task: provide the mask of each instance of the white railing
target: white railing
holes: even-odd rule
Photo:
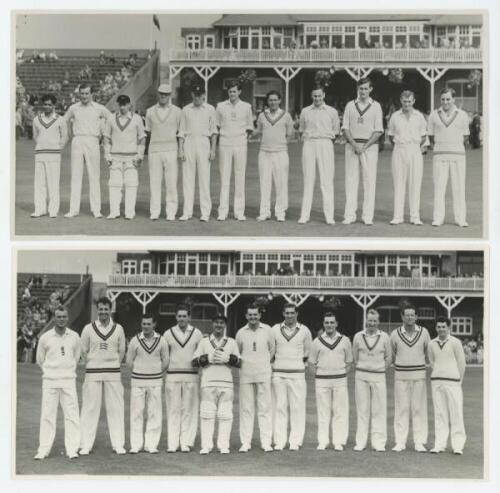
[[[364,62],[373,63],[416,62],[466,63],[482,61],[482,50],[477,48],[459,49],[430,48],[424,49],[413,48],[397,49],[315,49],[203,49],[195,50],[170,48],[169,62],[173,63],[178,62],[204,62],[208,61],[219,62],[253,62],[266,63],[293,62],[297,63],[320,62]]]
[[[467,278],[426,278],[386,277],[302,276],[281,276],[277,275],[263,276],[246,275],[208,276],[188,276],[148,274],[132,275],[112,274],[109,279],[109,287],[116,287],[120,286],[129,287],[204,288],[227,289],[249,289],[253,288],[274,289],[355,289],[386,290],[432,290],[455,291],[484,291],[484,279],[475,277]]]

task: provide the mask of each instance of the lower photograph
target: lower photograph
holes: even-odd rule
[[[15,309],[16,355],[14,373],[13,474],[18,478],[33,476],[112,476],[338,478],[485,479],[485,430],[489,429],[485,403],[485,349],[488,345],[485,309],[487,251],[479,250],[174,250],[22,250],[16,250],[17,266]]]

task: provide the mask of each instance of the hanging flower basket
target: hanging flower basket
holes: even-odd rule
[[[475,69],[470,71],[468,78],[468,83],[467,85],[469,89],[471,89],[480,85],[482,78],[482,73],[479,69]]]
[[[255,81],[257,77],[257,72],[253,69],[246,69],[248,70],[243,70],[238,77],[238,80],[242,86],[247,84]]]
[[[324,70],[318,70],[316,73],[314,78],[315,84],[318,84],[325,88],[329,86],[331,79],[332,73],[331,75],[330,71]]]
[[[397,84],[401,84],[403,80],[404,76],[404,73],[402,69],[398,68],[394,68],[389,70],[388,78],[390,82]]]

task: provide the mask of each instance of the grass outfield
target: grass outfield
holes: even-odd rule
[[[418,227],[406,224],[395,227],[388,224],[392,218],[393,208],[393,188],[390,159],[391,151],[385,150],[379,156],[375,217],[373,226],[366,226],[360,222],[346,226],[341,224],[345,202],[344,179],[344,150],[342,145],[336,145],[335,192],[335,218],[337,225],[331,226],[324,224],[319,178],[317,173],[311,221],[304,225],[297,225],[302,197],[301,145],[295,143],[290,145],[289,207],[285,224],[274,220],[262,223],[255,220],[259,213],[260,196],[257,161],[258,143],[249,144],[249,157],[246,175],[246,223],[230,220],[220,222],[216,221],[219,188],[219,175],[217,161],[212,165],[211,190],[213,207],[212,220],[208,223],[199,222],[199,205],[196,197],[193,220],[186,222],[149,221],[149,179],[147,159],[140,170],[136,217],[132,222],[121,219],[112,221],[95,220],[89,210],[87,177],[83,182],[81,215],[70,220],[62,217],[69,209],[70,177],[70,145],[66,146],[62,156],[61,191],[61,203],[60,216],[54,219],[45,218],[31,219],[30,215],[33,211],[33,143],[24,139],[17,142],[16,148],[15,219],[15,235],[41,235],[50,237],[54,235],[145,236],[260,236],[279,237],[283,236],[306,237],[390,237],[475,238],[482,237],[483,171],[482,150],[469,150],[467,154],[467,182],[466,193],[469,228],[460,228],[454,225],[451,197],[451,183],[447,193],[445,225],[435,228],[431,226],[433,199],[432,164],[430,154],[425,157],[421,199],[421,217],[425,225]],[[103,202],[102,213],[109,214],[107,183],[109,173],[101,164],[101,194]],[[178,218],[182,213],[182,173],[179,172],[178,184],[179,198]],[[362,199],[361,183],[359,199]]]
[[[391,370],[388,380],[388,413],[389,419],[387,453],[376,453],[368,449],[362,452],[352,451],[355,429],[354,378],[349,377],[350,401],[350,437],[345,451],[341,453],[331,450],[316,452],[316,416],[313,379],[308,377],[307,423],[304,445],[299,452],[264,453],[258,446],[257,429],[253,441],[254,449],[246,454],[239,454],[238,397],[236,391],[234,408],[235,416],[231,438],[231,455],[221,455],[214,452],[208,456],[199,456],[199,436],[195,450],[189,454],[166,454],[165,418],[160,448],[161,453],[156,455],[145,454],[118,456],[111,452],[104,410],[101,415],[94,452],[89,456],[70,461],[64,457],[64,450],[61,411],[59,415],[56,438],[50,457],[42,461],[33,460],[38,444],[41,392],[41,372],[35,364],[19,364],[17,374],[17,404],[16,459],[15,470],[17,474],[52,475],[130,475],[209,476],[215,474],[219,476],[342,477],[419,478],[444,478],[481,479],[483,475],[483,368],[467,368],[464,384],[464,402],[465,424],[468,437],[463,456],[455,456],[450,451],[438,455],[417,453],[410,449],[401,453],[392,453],[393,437],[392,421],[393,413],[393,379]],[[429,444],[433,443],[433,417],[429,387]],[[129,379],[127,373],[125,390],[126,408],[126,434],[128,438],[128,425]],[[80,371],[78,388],[81,389],[82,375]]]

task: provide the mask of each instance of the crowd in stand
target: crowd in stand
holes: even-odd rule
[[[467,337],[462,339],[462,343],[464,350],[466,362],[469,364],[483,364],[484,358],[484,348],[483,344],[482,335],[480,335],[473,337]]]

